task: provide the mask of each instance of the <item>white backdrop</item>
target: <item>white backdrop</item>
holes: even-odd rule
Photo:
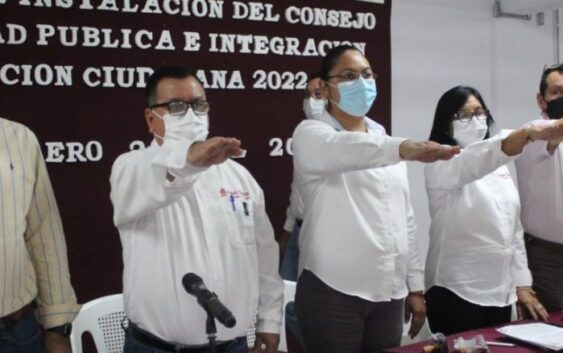
[[[501,2],[503,12],[528,13],[534,15],[531,21],[493,17],[493,0],[394,0],[392,4],[391,27],[392,67],[392,134],[419,140],[428,139],[436,104],[440,96],[451,87],[461,84],[473,85],[480,91],[497,122],[496,128],[515,128],[539,115],[535,99],[543,66],[554,62],[552,16],[552,8],[563,7],[563,1],[535,0],[531,1],[505,0]],[[422,164],[409,163],[409,176],[412,200],[424,249],[426,248],[429,217]],[[536,12],[545,10],[545,24],[541,26],[536,25]]]
[[[544,65],[554,63],[553,9],[563,9],[563,1],[537,0],[501,0],[502,12],[512,12],[532,15],[532,21],[493,17],[493,0],[393,0],[391,19],[392,87],[392,135],[421,140],[428,139],[436,104],[440,96],[451,87],[461,84],[474,86],[480,91],[497,122],[496,128],[515,128],[539,115],[535,98],[538,88],[540,75]],[[423,164],[410,162],[408,166],[411,191],[411,200],[417,219],[422,247],[425,253],[428,243],[429,213],[424,183]],[[536,25],[537,12],[544,12],[544,26]]]

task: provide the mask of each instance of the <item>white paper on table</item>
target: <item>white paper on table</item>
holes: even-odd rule
[[[563,350],[563,328],[543,323],[531,323],[529,324],[509,325],[496,329],[501,333],[507,336],[545,348],[553,350]]]

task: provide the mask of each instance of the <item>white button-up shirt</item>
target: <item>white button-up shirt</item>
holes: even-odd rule
[[[299,192],[299,184],[298,180],[299,176],[298,174],[294,173],[292,182],[291,186],[290,199],[290,203],[286,211],[286,219],[284,224],[283,229],[288,232],[293,232],[297,220],[303,220],[303,210],[304,206],[302,198]],[[366,117],[366,121],[369,125],[372,130],[378,131],[384,134],[386,133],[385,128],[378,123]],[[344,130],[337,121],[333,121],[335,126],[339,130]],[[325,122],[327,119],[325,116]]]
[[[406,297],[409,290],[423,290],[423,273],[416,234],[416,224],[410,203],[405,163],[400,163],[399,146],[405,139],[387,136],[367,120],[368,132],[340,131],[342,126],[326,111],[320,120],[305,120],[298,125],[293,136],[294,168],[298,176],[297,181],[304,203],[304,221],[299,238],[300,252],[299,267],[313,272],[329,286],[341,292],[375,302]]]
[[[547,141],[538,141],[530,144],[515,163],[517,172],[518,186],[522,203],[522,221],[525,231],[539,238],[556,243],[563,244],[563,218],[562,214],[563,206],[563,148],[559,145],[552,156],[547,150]],[[530,124],[550,124],[554,121],[542,119],[531,122]]]
[[[218,323],[218,340],[223,341],[246,335],[252,320],[258,311],[257,331],[279,333],[283,301],[283,283],[278,275],[278,249],[270,222],[265,212],[263,192],[248,171],[232,160],[206,168],[195,168],[185,161],[190,142],[165,142],[161,147],[154,142],[149,148],[124,153],[114,163],[111,176],[111,197],[114,207],[114,221],[120,232],[124,261],[123,286],[126,312],[130,320],[142,328],[166,341],[189,345],[204,344],[208,342],[205,331],[206,314],[194,298],[182,288],[182,277],[190,271],[202,277],[206,286],[231,310],[237,321],[236,327],[229,329]],[[176,178],[172,181],[167,180],[167,172]]]
[[[427,289],[435,285],[447,288],[462,298],[472,303],[485,306],[506,306],[516,301],[516,286],[531,286],[531,276],[527,266],[527,262],[520,219],[520,204],[517,190],[505,164],[512,160],[501,151],[502,138],[507,134],[502,134],[489,139],[471,144],[465,147],[460,154],[448,161],[439,161],[426,166],[425,172],[431,219],[429,247],[425,271],[425,280]]]

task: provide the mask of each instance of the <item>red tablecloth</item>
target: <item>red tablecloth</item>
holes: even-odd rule
[[[479,334],[483,335],[486,341],[490,341],[507,342],[516,344],[516,347],[505,347],[489,345],[489,351],[492,353],[544,353],[549,352],[540,348],[507,337],[496,331],[494,327],[468,331],[448,336],[448,341],[449,351],[453,352],[454,339],[458,337],[462,337],[466,339],[471,338]],[[429,344],[431,341],[424,341],[387,350],[385,352],[402,353],[422,353],[422,347]],[[549,323],[559,326],[563,326],[563,314],[559,312],[557,313],[551,313],[550,316]],[[534,321],[528,320],[520,320],[509,323],[510,325],[522,323],[529,323]]]

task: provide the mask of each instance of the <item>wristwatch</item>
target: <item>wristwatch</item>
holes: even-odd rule
[[[408,295],[415,296],[419,296],[424,298],[425,296],[423,291],[412,291],[414,292],[409,292]]]
[[[60,334],[68,337],[70,335],[72,328],[72,324],[70,323],[65,323],[65,324],[54,327],[47,329],[47,331],[59,333]]]

